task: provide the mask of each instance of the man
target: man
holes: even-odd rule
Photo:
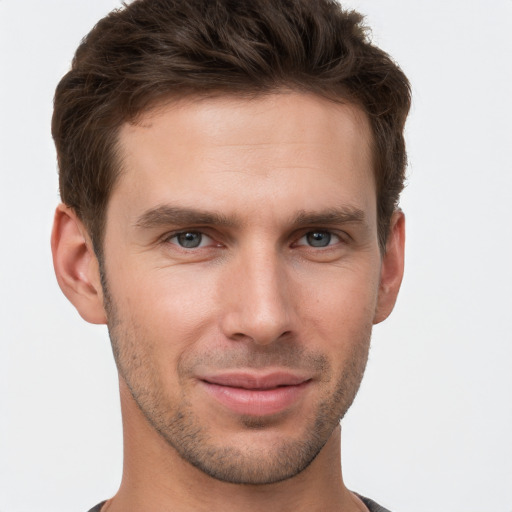
[[[119,375],[124,434],[124,471],[120,489],[114,497],[91,510],[118,511],[383,511],[376,503],[349,491],[343,483],[340,459],[340,422],[355,397],[367,360],[372,325],[385,319],[393,309],[403,273],[404,217],[397,205],[403,183],[406,158],[402,131],[411,101],[408,80],[388,56],[367,41],[360,16],[328,0],[138,0],[102,19],[78,47],[71,69],[57,87],[52,130],[58,154],[62,203],[57,209],[51,241],[59,286],[87,322],[107,323]]]

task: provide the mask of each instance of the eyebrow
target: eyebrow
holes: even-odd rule
[[[225,227],[232,227],[237,224],[234,219],[219,213],[195,209],[169,206],[165,205],[151,209],[143,213],[137,220],[135,224],[137,228],[147,229],[170,225],[217,225]]]
[[[144,212],[135,222],[135,227],[142,229],[151,229],[171,225],[189,226],[198,225],[214,225],[224,227],[235,227],[244,224],[231,216],[227,216],[218,212],[189,208],[162,205]],[[365,214],[363,210],[349,206],[329,208],[323,211],[315,211],[311,212],[304,210],[299,211],[292,219],[291,226],[298,227],[309,225],[340,225],[350,223],[365,223]]]
[[[363,210],[350,206],[343,206],[345,207],[332,208],[318,212],[308,212],[304,210],[300,211],[296,216],[293,222],[293,224],[297,226],[310,225],[340,225],[350,223],[365,223],[365,214]]]

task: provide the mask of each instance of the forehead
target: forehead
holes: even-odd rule
[[[371,130],[366,115],[355,105],[335,103],[315,95],[288,92],[248,99],[226,96],[211,98],[190,98],[162,105],[141,117],[136,124],[125,124],[121,129],[119,139],[122,172],[111,197],[111,202],[128,202],[131,209],[139,209],[154,205],[179,202],[181,206],[192,206],[198,201],[206,209],[231,208],[241,214],[257,202],[273,208],[296,205],[302,209],[315,209],[320,198],[329,203],[352,201],[356,203],[375,202],[375,188],[372,168],[371,145]],[[372,204],[353,204],[356,208],[372,209]]]

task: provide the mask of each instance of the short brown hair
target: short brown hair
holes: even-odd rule
[[[374,169],[377,188],[378,232],[381,248],[385,247],[389,223],[404,185],[406,157],[403,129],[410,106],[410,88],[407,78],[389,56],[370,42],[360,14],[343,10],[335,0],[136,0],[104,17],[82,41],[75,54],[70,71],[64,76],[56,89],[52,129],[58,157],[60,191],[63,202],[74,209],[89,231],[97,254],[101,255],[107,202],[119,173],[119,161],[116,154],[118,131],[123,122],[132,122],[151,106],[166,97],[217,94],[257,95],[285,89],[310,92],[338,101],[350,102],[359,105],[369,117],[373,134]]]

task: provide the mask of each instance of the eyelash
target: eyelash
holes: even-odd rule
[[[312,230],[307,232],[303,234],[295,244],[296,245],[301,246],[303,245],[311,248],[324,249],[331,247],[339,243],[343,241],[341,237],[337,234],[331,231],[323,229],[318,229],[316,230]],[[303,244],[297,243],[304,239],[315,235],[328,235],[327,245],[319,245],[315,246],[310,243],[309,244]],[[337,243],[333,244],[330,243],[333,238],[337,239]],[[317,241],[323,242],[323,240],[317,239]],[[313,240],[308,240],[311,242]]]
[[[164,243],[170,243],[177,246],[182,249],[187,250],[197,249],[202,248],[201,245],[203,242],[203,238],[205,237],[213,241],[213,238],[203,232],[199,230],[186,230],[167,235],[163,240]],[[182,235],[199,235],[200,237],[199,245],[196,247],[186,247],[178,243],[174,243],[171,241],[175,238],[178,242],[178,238]]]
[[[302,233],[291,246],[306,247],[313,249],[320,249],[327,250],[341,243],[347,243],[347,234],[342,235],[328,229],[311,229]],[[197,249],[209,248],[202,245],[205,237],[214,242],[214,238],[200,230],[194,230],[190,229],[168,234],[161,240],[165,243],[170,243],[186,251]],[[328,234],[328,241],[327,245],[319,245],[317,246],[306,243],[298,243],[303,239],[309,236],[316,235],[325,235]],[[178,238],[183,235],[200,235],[199,245],[195,247],[187,247],[182,245],[178,242]],[[331,244],[333,238],[335,239],[335,243]],[[216,246],[220,247],[223,245],[219,243]],[[171,240],[176,240],[176,243],[175,243]]]

